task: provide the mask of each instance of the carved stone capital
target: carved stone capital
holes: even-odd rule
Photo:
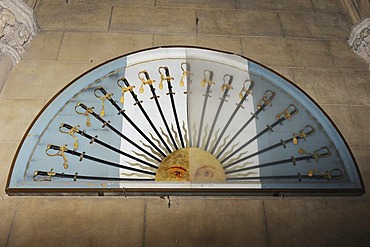
[[[18,63],[21,59],[22,55],[25,51],[30,42],[37,31],[37,27],[35,18],[33,13],[33,9],[21,0],[1,0],[0,3],[0,54],[4,53],[9,55],[12,59],[14,63]]]
[[[370,16],[366,18],[365,18],[360,22],[353,27],[350,35],[348,39],[348,42],[354,52],[359,55],[366,60],[369,65],[370,65]]]

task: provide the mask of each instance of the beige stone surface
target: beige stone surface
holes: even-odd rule
[[[345,12],[343,8],[342,7],[341,0],[329,0],[331,1],[323,0],[312,0],[313,5],[316,12],[324,12],[331,13],[329,12],[336,13],[343,13]]]
[[[27,210],[22,209],[22,207],[18,206],[14,217],[14,221],[9,238],[9,246],[40,246],[40,241],[46,246],[58,246],[62,245],[69,246],[140,246],[144,228],[143,223],[144,205],[144,201],[140,199],[109,198],[47,197],[23,197],[19,199],[22,203],[27,202]]]
[[[156,6],[167,7],[171,7],[192,8],[214,8],[231,9],[235,9],[236,5],[235,0],[189,0],[185,1],[177,0],[156,0]]]
[[[352,69],[365,69],[365,71],[368,67],[367,65],[361,57],[355,54],[345,41],[328,41],[328,47],[332,57],[335,67],[339,68]]]
[[[107,31],[109,27],[109,23],[112,7],[104,5],[76,4],[44,4],[42,3],[37,5],[36,15],[39,25],[42,30],[67,30],[90,31]]]
[[[151,47],[152,43],[153,35],[149,34],[114,33],[83,32],[65,32],[59,53],[58,60],[63,61],[77,61],[95,63],[100,63],[118,56],[134,51]]]
[[[12,99],[0,99],[0,115],[2,116],[0,119],[0,142],[19,142],[25,133],[28,127],[46,102],[46,100],[36,99],[26,99],[22,100]]]
[[[57,58],[63,35],[63,32],[59,31],[40,31],[37,35],[32,41],[29,48],[23,57],[24,60],[48,60],[55,61]]]
[[[215,49],[230,52],[237,54],[242,54],[241,47],[240,38],[236,37],[217,37],[216,40],[213,36],[203,35],[168,34],[155,34],[154,37],[153,46],[176,45],[182,45],[197,46]]]
[[[2,161],[0,164],[0,198],[5,195],[5,190],[7,179],[7,177],[11,168],[11,165],[15,154],[18,147],[18,143],[16,142],[10,142],[6,141],[4,142],[0,142],[1,149],[0,150],[0,160]],[[0,206],[1,204],[1,198],[0,200]]]
[[[244,9],[265,10],[273,10],[290,11],[311,12],[313,11],[313,7],[310,1],[302,0],[272,0],[274,1],[268,0],[261,0],[257,1],[251,0],[239,0],[237,1],[238,5],[238,9]]]
[[[320,104],[349,104],[348,92],[344,81],[339,71],[335,69],[321,69],[294,69],[294,75],[295,81],[299,87],[300,87],[309,95],[313,98]]]
[[[361,201],[360,198],[345,198],[341,199],[333,198],[308,199],[300,198],[295,199],[277,200],[265,200],[264,203],[267,220],[266,220],[269,242],[269,246],[367,246],[368,241],[370,241],[370,236],[368,232],[370,219],[368,209],[370,206],[370,201]]]
[[[287,46],[285,39],[277,38],[263,38],[265,37],[255,38],[250,37],[246,38],[242,38],[242,43],[243,55],[265,65],[270,67],[277,66],[289,67],[293,66],[293,60],[290,54],[290,52]]]
[[[195,33],[195,10],[190,9],[186,11],[179,8],[162,8],[148,7],[144,8],[133,6],[118,6],[113,9],[110,31],[132,32],[163,33]]]
[[[232,10],[197,10],[197,16],[199,19],[199,34],[225,35],[246,36],[267,36],[271,37],[282,36],[278,19],[278,14],[275,12],[264,11]]]
[[[18,201],[19,200],[15,199],[10,200],[7,196],[1,196],[0,199],[0,210],[1,214],[0,229],[0,246],[8,246],[8,237],[11,231],[12,231],[13,219],[16,209],[17,203],[18,205]]]
[[[365,185],[365,189],[367,193],[363,196],[366,198],[370,198],[370,193],[368,193],[370,189],[370,168],[368,164],[368,162],[370,159],[370,147],[366,147],[362,148],[352,148],[352,151],[355,157],[356,157],[356,161],[360,170],[364,185]]]
[[[294,67],[302,67],[323,68],[330,68],[334,67],[334,65],[330,53],[325,42],[316,40],[303,40],[287,39],[286,41],[287,47],[291,56],[293,61]]]
[[[42,99],[49,99],[70,82],[84,72],[93,67],[93,63],[71,63],[35,61],[22,61],[12,72],[0,96],[4,98],[9,97],[13,98]]]
[[[255,200],[230,200],[224,199],[216,200],[195,198],[191,200],[172,199],[170,208],[168,208],[168,199],[158,200],[147,200],[146,221],[145,246],[194,246],[198,245],[205,246],[263,246],[266,242],[265,238],[266,234],[264,226],[264,215],[261,201]]]
[[[346,88],[348,93],[347,98],[348,98],[350,103],[354,105],[363,105],[370,106],[370,97],[369,99],[370,91],[370,82],[369,84],[370,78],[370,71],[368,70],[341,70],[340,73],[345,83]]]
[[[350,33],[351,24],[343,15],[338,13],[334,14],[320,13],[306,13],[280,12],[279,15],[281,22],[282,27],[282,31],[285,37],[304,38],[330,39],[345,40],[348,36],[349,31]]]
[[[69,0],[69,2],[76,3],[94,4],[101,5],[131,5],[150,6],[154,6],[156,1],[157,0],[139,0],[141,1],[133,0],[103,0],[105,1],[99,0]]]

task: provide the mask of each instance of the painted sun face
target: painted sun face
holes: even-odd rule
[[[193,182],[216,182],[225,181],[225,174],[223,169],[220,163],[214,156],[207,152],[203,150],[196,148],[185,148],[176,151],[167,156],[160,164],[156,175],[156,181],[171,181],[184,182],[188,181]]]

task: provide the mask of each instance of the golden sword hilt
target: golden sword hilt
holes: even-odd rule
[[[78,102],[75,107],[75,112],[78,114],[86,116],[86,125],[87,127],[91,127],[91,120],[89,115],[94,112],[93,111],[94,107],[88,108],[87,106],[80,102]],[[77,109],[81,108],[85,111],[80,111]]]
[[[110,99],[113,95],[113,93],[108,93],[101,87],[99,87],[94,90],[94,95],[98,98],[102,100],[102,108],[100,112],[100,116],[103,117],[105,116],[105,100]],[[97,92],[98,91],[99,91],[104,95],[102,96],[98,95]]]
[[[293,116],[298,113],[298,110],[295,105],[291,104],[287,107],[287,108],[278,114],[276,115],[276,119],[278,120],[283,118],[286,119],[290,120],[292,117]]]
[[[205,70],[204,71],[204,78],[201,82],[201,86],[204,87],[207,83],[210,87],[212,84],[216,84],[212,81],[213,79],[213,71],[211,71],[207,69]]]
[[[132,92],[135,87],[136,86],[126,86],[123,84],[122,86],[120,83],[121,81],[125,82],[125,81],[127,82],[126,78],[122,78],[117,81],[117,85],[121,88],[122,92],[120,99],[120,103],[124,104],[124,94],[127,92]]]
[[[59,128],[59,131],[62,133],[69,134],[74,140],[74,150],[77,150],[79,145],[78,143],[78,139],[75,135],[75,133],[79,133],[80,131],[79,129],[80,125],[73,127],[67,124],[63,123],[62,123]],[[64,128],[66,129],[68,130],[64,130]]]
[[[68,151],[67,146],[67,144],[66,144],[63,146],[58,146],[50,144],[48,145],[47,146],[46,151],[45,151],[47,155],[52,157],[53,156],[60,156],[62,157],[64,162],[63,165],[64,168],[67,169],[69,165],[68,163],[67,156],[66,158],[65,152]],[[49,149],[50,150],[54,150],[58,151],[54,153],[50,153]]]
[[[182,62],[180,66],[182,71],[182,76],[179,83],[182,88],[185,84],[185,81],[184,80],[186,76],[188,80],[190,75],[191,77],[192,73],[190,71],[190,64],[187,62]]]
[[[262,107],[262,105],[269,106],[271,107],[272,106],[271,102],[272,100],[275,96],[276,95],[275,92],[274,92],[270,90],[266,90],[262,98],[263,99],[260,99],[257,105],[257,109],[261,109]]]
[[[311,153],[307,152],[302,148],[299,148],[298,151],[299,154],[306,154],[311,155],[313,159],[317,162],[319,158],[329,157],[331,154],[331,153],[328,147],[322,147],[319,149],[315,150]],[[310,162],[310,160],[307,161]]]
[[[161,79],[159,85],[159,89],[163,89],[163,81],[167,81],[174,80],[174,78],[172,77],[170,77],[169,70],[167,66],[162,66],[158,68],[158,71],[160,75]]]
[[[298,143],[298,139],[306,139],[306,137],[313,135],[315,133],[315,129],[310,125],[307,125],[297,133],[293,133],[293,139],[292,141],[294,145],[297,145]]]
[[[147,85],[151,85],[156,81],[151,79],[150,78],[150,77],[147,71],[145,70],[143,70],[138,73],[138,77],[142,82],[141,87],[140,85],[139,91],[140,93],[144,93],[144,85],[149,84]]]
[[[254,86],[254,81],[252,81],[248,79],[244,81],[243,86],[239,94],[239,98],[242,99],[244,95],[248,95],[247,96],[252,93],[252,90]],[[246,85],[247,82],[251,83],[250,84],[247,90]]]

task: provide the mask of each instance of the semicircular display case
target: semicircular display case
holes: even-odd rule
[[[327,115],[312,99],[290,81],[261,65],[241,56],[207,49],[191,47],[161,47],[140,51],[113,59],[94,68],[70,83],[47,104],[34,121],[24,136],[13,161],[6,188],[8,195],[86,194],[143,195],[241,195],[262,194],[275,195],[290,194],[313,195],[360,195],[364,193],[364,186],[356,163],[344,139]]]

